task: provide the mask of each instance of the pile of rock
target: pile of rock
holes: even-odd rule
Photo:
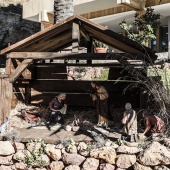
[[[129,146],[125,145],[119,146],[112,142],[106,142],[105,146],[99,148],[91,149],[87,143],[81,142],[77,143],[73,141],[71,145],[60,144],[56,145],[52,144],[45,144],[45,150],[39,156],[36,150],[42,151],[42,147],[41,143],[37,143],[35,142],[23,144],[24,143],[16,143],[12,144],[8,141],[0,141],[0,169],[5,170],[29,170],[38,169],[57,170],[119,170],[125,170],[130,168],[136,170],[169,170],[170,160],[169,141],[168,139],[164,141],[164,145],[158,142],[154,141],[150,143],[144,148],[140,148],[136,146]],[[31,161],[35,161],[32,159],[37,159],[37,163],[38,162],[44,163],[40,165],[32,166],[28,165],[28,161],[31,165]]]
[[[98,67],[83,67],[85,68],[81,67],[69,67],[68,70],[68,79],[83,80],[91,80],[95,78],[97,78],[101,76],[101,70],[109,70],[107,69],[106,69]]]

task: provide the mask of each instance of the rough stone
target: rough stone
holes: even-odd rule
[[[32,156],[30,152],[27,150],[19,150],[18,152],[13,155],[13,158],[14,160],[25,159],[26,155],[25,154],[26,152],[28,156],[29,154],[30,158]]]
[[[87,158],[83,164],[82,168],[83,166],[82,170],[97,170],[99,165],[99,160],[94,158]]]
[[[133,167],[134,169],[135,170],[152,170],[152,168],[145,166],[142,165],[136,162]]]
[[[65,128],[65,130],[69,132],[70,131],[72,130],[72,127],[69,125],[68,124]]]
[[[77,152],[77,148],[74,144],[69,150],[69,153],[73,153],[76,154]]]
[[[84,142],[80,142],[77,147],[78,151],[82,150],[86,150],[87,148],[87,144]]]
[[[164,146],[168,147],[169,150],[170,148],[170,138],[164,138],[161,142]]]
[[[117,167],[124,169],[126,169],[132,166],[136,161],[136,156],[134,155],[122,154],[117,156],[117,160],[116,163]]]
[[[80,167],[76,165],[70,165],[64,168],[66,169],[63,170],[80,170]]]
[[[21,170],[25,170],[27,168],[27,164],[26,164],[22,162],[18,162],[16,163],[15,164],[15,168]]]
[[[12,145],[9,141],[0,141],[0,155],[7,156],[15,153],[14,147]]]
[[[161,165],[163,166],[156,166],[155,165],[154,170],[170,170],[168,167]]]
[[[16,152],[19,150],[24,150],[25,149],[25,145],[22,143],[16,142],[15,141],[14,146]]]
[[[142,152],[142,149],[135,147],[129,147],[125,145],[121,145],[123,146],[119,146],[116,151],[119,153],[131,154],[135,154],[140,152],[141,150]]]
[[[11,165],[12,161],[12,155],[8,156],[0,156],[0,165]]]
[[[1,165],[0,168],[0,170],[11,170],[11,166],[9,166]]]
[[[107,147],[111,146],[113,142],[109,140],[110,141],[106,141],[105,144],[106,148]]]
[[[53,170],[62,170],[64,167],[64,165],[62,161],[52,161],[50,165],[50,169]]]
[[[90,156],[90,151],[88,150],[84,151],[79,151],[79,154],[83,156],[88,157]]]
[[[159,165],[161,164],[166,165],[170,164],[170,151],[168,151],[168,149],[164,146],[157,142],[152,142],[144,151],[140,152],[140,153],[138,158],[140,163],[147,166],[154,166]]]
[[[56,149],[56,146],[51,144],[47,144],[46,149],[45,147],[45,152],[48,156],[54,160],[60,160],[61,158],[61,150],[60,149]]]
[[[38,160],[40,160],[44,162],[44,166],[46,166],[50,164],[50,159],[46,154],[42,154],[39,158]]]
[[[99,169],[100,170],[115,170],[115,166],[107,163],[102,163],[104,164],[100,164]]]
[[[115,164],[116,154],[115,148],[114,150],[113,147],[101,147],[103,148],[93,150],[90,152],[90,156],[94,158],[97,158],[105,160],[106,162],[111,164]]]
[[[79,166],[81,163],[82,165],[82,163],[85,159],[86,158],[78,154],[74,154],[64,153],[62,157],[63,162],[68,165],[75,165]]]

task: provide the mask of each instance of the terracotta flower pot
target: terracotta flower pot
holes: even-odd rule
[[[94,48],[95,53],[106,53],[107,52],[107,48],[97,47]]]

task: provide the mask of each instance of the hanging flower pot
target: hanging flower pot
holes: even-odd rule
[[[97,47],[95,47],[94,50],[95,53],[106,53],[107,52],[107,48]]]

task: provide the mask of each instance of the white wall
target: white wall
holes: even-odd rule
[[[47,12],[53,12],[54,6],[54,0],[31,0],[23,4],[23,19],[26,19],[38,22],[45,21],[49,22],[48,21]]]

